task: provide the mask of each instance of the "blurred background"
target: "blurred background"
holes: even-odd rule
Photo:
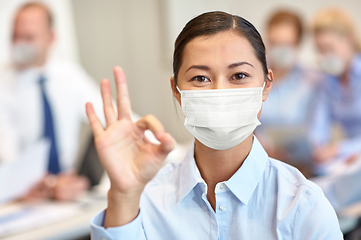
[[[359,184],[361,180],[361,114],[361,62],[359,49],[354,48],[349,61],[332,61],[331,57],[337,53],[337,40],[335,49],[323,32],[330,32],[356,43],[361,38],[361,0],[307,0],[299,1],[277,0],[138,0],[44,0],[39,2],[52,12],[54,34],[51,38],[45,62],[50,62],[44,74],[9,71],[17,60],[14,48],[16,44],[15,23],[21,24],[19,8],[30,1],[22,0],[0,0],[0,195],[4,193],[0,201],[0,238],[13,239],[89,239],[89,218],[106,206],[106,193],[109,183],[103,173],[95,152],[85,115],[85,101],[93,101],[97,112],[101,114],[100,81],[105,78],[111,80],[112,90],[115,95],[112,68],[120,65],[126,73],[134,118],[153,113],[178,142],[177,149],[169,156],[169,161],[179,161],[194,137],[183,126],[183,114],[173,97],[170,84],[172,74],[172,58],[174,41],[186,23],[194,17],[204,12],[218,10],[241,16],[252,22],[260,32],[266,44],[268,62],[275,71],[275,80],[270,98],[264,105],[264,113],[260,120],[263,124],[257,129],[256,134],[270,156],[294,165],[308,177],[320,185],[339,215],[341,227],[347,239],[360,239],[361,191]],[[56,79],[61,82],[45,87],[40,79],[41,90],[31,85],[14,86],[10,79],[17,77],[23,80],[30,75],[37,78]],[[53,116],[44,119],[28,117],[38,114],[48,101],[46,97],[50,98],[49,102],[58,107]],[[49,147],[50,154],[57,152],[54,168],[49,165],[47,170],[54,174],[43,176],[49,156],[42,157]],[[44,136],[51,140],[46,143],[37,140],[42,136],[42,124],[50,127]],[[28,99],[41,93],[43,97],[43,102],[26,103]],[[32,199],[40,192],[43,199],[51,200],[40,204]],[[303,34],[295,34],[296,40],[286,38],[300,27]],[[322,89],[339,94],[333,89],[340,89],[339,96],[331,96]],[[289,35],[287,29],[277,28],[289,23],[292,29]],[[26,160],[37,158],[37,163],[26,165]],[[26,175],[30,176],[17,183],[8,179],[18,179]],[[348,188],[338,196],[334,197],[336,190]],[[334,9],[323,15],[319,11],[330,9]],[[341,73],[329,71],[339,68]],[[28,172],[33,167],[33,176]],[[291,102],[287,106],[280,102]],[[47,217],[38,218],[40,213]],[[346,42],[340,39],[340,46]],[[337,109],[329,112],[323,109]],[[354,96],[351,100],[344,96]],[[335,8],[342,11],[334,13]],[[35,122],[34,127],[28,122]]]
[[[57,38],[53,51],[54,57],[79,62],[95,81],[99,82],[104,78],[113,79],[112,72],[112,67],[116,65],[123,67],[127,75],[133,110],[140,115],[151,113],[158,117],[172,135],[180,142],[189,141],[192,137],[183,127],[183,121],[179,119],[174,110],[174,103],[171,91],[169,79],[172,74],[172,54],[174,42],[176,37],[186,23],[192,18],[205,11],[219,10],[242,16],[252,22],[259,31],[264,35],[266,22],[272,13],[278,9],[290,9],[296,11],[307,24],[318,11],[325,7],[338,6],[352,14],[356,22],[361,22],[361,17],[358,13],[361,8],[361,2],[356,0],[336,1],[323,0],[317,1],[272,1],[254,0],[251,5],[248,1],[230,0],[223,1],[211,0],[184,1],[168,0],[134,1],[110,0],[94,0],[52,1],[43,1],[48,3],[54,13]],[[10,38],[13,16],[16,9],[23,1],[13,0],[9,1],[1,0],[0,17],[0,62],[9,61],[10,47]],[[315,64],[312,42],[307,35],[302,43],[301,60],[307,64]],[[361,25],[357,24],[358,29],[361,33]]]

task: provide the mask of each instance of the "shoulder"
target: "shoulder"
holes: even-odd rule
[[[278,160],[271,158],[270,157],[267,165],[270,170],[270,171],[274,171],[278,176],[284,180],[289,184],[295,186],[295,187],[303,185],[307,187],[308,188],[318,188],[317,185],[310,181],[306,179],[300,171],[296,168],[290,165]]]
[[[277,160],[270,158],[268,165],[268,172],[276,179],[278,194],[278,204],[283,216],[287,215],[286,212],[290,215],[287,218],[292,227],[294,239],[340,239],[341,234],[336,214],[331,205],[324,195],[323,191],[319,186],[305,178],[296,168]]]
[[[61,78],[62,81],[71,81],[73,85],[79,82],[87,81],[91,79],[81,65],[75,62],[55,61],[53,60],[46,64],[46,71],[48,75],[52,78],[59,79]]]
[[[277,181],[279,191],[287,191],[292,195],[297,196],[299,201],[301,201],[301,199],[305,199],[307,201],[311,201],[316,200],[320,198],[325,198],[321,188],[313,182],[305,178],[303,174],[296,168],[278,160],[269,157],[268,166],[268,170],[271,176],[274,176],[274,181]]]
[[[46,69],[46,73],[53,84],[61,88],[65,88],[71,91],[76,91],[77,95],[80,91],[87,92],[90,90],[97,89],[96,86],[97,86],[95,82],[78,63],[74,62],[52,61],[47,64]],[[68,88],[70,84],[73,88]]]
[[[78,63],[71,61],[64,61],[54,60],[50,60],[46,65],[46,70],[51,72],[55,72],[64,73],[64,71],[81,72],[83,71],[83,69]]]

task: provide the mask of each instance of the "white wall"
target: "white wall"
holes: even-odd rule
[[[187,21],[205,11],[220,10],[243,16],[255,25],[263,33],[264,24],[270,13],[280,7],[286,7],[297,10],[308,20],[321,8],[327,6],[339,6],[349,11],[354,17],[357,23],[361,23],[361,1],[357,0],[345,0],[341,2],[336,0],[304,0],[300,1],[286,0],[188,0],[139,0],[135,1],[123,0],[72,0],[81,62],[89,73],[99,82],[102,78],[112,78],[112,66],[121,65],[125,70],[127,75],[133,110],[142,115],[153,113],[162,121],[168,131],[179,141],[188,141],[191,137],[182,125],[183,120],[176,116],[174,109],[174,103],[170,89],[169,78],[172,74],[172,65],[171,60],[174,40]],[[312,46],[309,41],[304,45],[303,58],[305,62],[312,62]],[[358,24],[359,28],[361,33],[361,24]]]
[[[55,29],[57,38],[55,42],[51,57],[64,60],[77,61],[78,59],[77,41],[75,37],[76,36],[74,28],[72,5],[70,0],[44,0],[43,2],[49,6],[53,12],[55,21]],[[10,49],[10,40],[13,22],[14,14],[19,6],[26,2],[26,0],[0,0],[0,63],[2,64],[9,61]]]

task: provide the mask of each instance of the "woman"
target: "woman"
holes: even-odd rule
[[[263,106],[262,114],[260,118],[262,125],[256,129],[256,135],[270,156],[286,162],[303,170],[303,174],[306,174],[310,163],[310,151],[308,137],[311,103],[314,97],[314,91],[316,83],[319,78],[317,72],[305,66],[299,62],[298,56],[303,37],[303,25],[302,20],[298,14],[288,10],[282,10],[274,13],[269,19],[267,23],[266,35],[267,39],[267,58],[269,66],[273,72],[275,80],[273,84],[273,89],[268,96],[266,101]]]
[[[341,159],[346,160],[351,159],[356,155],[361,153],[361,64],[360,46],[357,37],[356,31],[352,21],[348,15],[339,9],[326,9],[318,14],[315,19],[313,28],[315,41],[319,54],[321,68],[326,72],[320,89],[318,95],[317,104],[311,130],[310,137],[315,146],[314,154],[314,161],[320,165],[319,172],[322,175],[324,168],[322,168],[333,159]],[[330,138],[331,126],[336,123],[342,127],[346,136],[344,140],[337,142],[331,143]]]
[[[175,164],[170,164],[160,170],[161,164],[174,145],[172,137],[165,131],[161,123],[153,116],[146,116],[134,124],[130,118],[130,104],[124,72],[117,66],[114,70],[117,86],[118,119],[113,109],[109,82],[104,79],[101,84],[107,127],[103,129],[90,104],[87,104],[87,113],[95,138],[98,154],[111,181],[111,187],[108,194],[108,208],[92,220],[92,235],[93,239],[240,239],[342,239],[334,211],[318,187],[304,178],[297,170],[285,164],[268,158],[267,154],[252,133],[258,123],[262,101],[265,101],[272,85],[273,75],[266,65],[265,50],[261,37],[252,24],[240,17],[221,12],[209,12],[196,17],[187,24],[176,40],[173,65],[174,75],[170,80],[175,97],[181,105],[186,117],[185,126],[196,137],[182,162]],[[145,129],[150,129],[159,141],[159,145],[150,144],[144,136]]]

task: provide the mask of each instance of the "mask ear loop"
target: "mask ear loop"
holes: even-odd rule
[[[177,85],[176,88],[177,89],[180,94],[181,92],[181,91]]]
[[[262,88],[263,92],[265,90],[266,82],[268,80],[264,81],[264,83]]]

